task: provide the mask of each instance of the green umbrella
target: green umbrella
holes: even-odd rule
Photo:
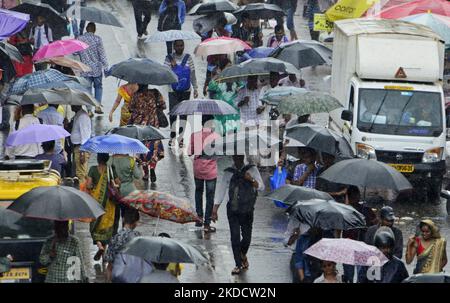
[[[295,114],[300,116],[317,113],[327,113],[333,110],[343,107],[342,106],[337,99],[328,94],[317,92],[307,92],[302,94],[291,96],[281,101],[278,106],[278,111],[282,114]]]

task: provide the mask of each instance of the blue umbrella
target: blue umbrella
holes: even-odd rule
[[[248,55],[252,58],[267,58],[274,50],[274,48],[268,47],[257,47],[259,48],[255,48],[247,52]]]
[[[138,140],[129,138],[124,136],[112,134],[113,135],[107,135],[97,136],[90,139],[84,144],[81,146],[80,150],[95,153],[122,154],[144,154],[149,151],[147,147],[142,143]]]
[[[12,85],[7,95],[19,95],[25,93],[28,89],[36,87],[46,84],[54,82],[72,80],[68,76],[56,70],[52,69],[47,69],[49,70],[38,71],[24,76],[15,81]]]
[[[181,40],[190,40],[201,39],[201,37],[196,33],[191,31],[173,30],[168,30],[170,31],[157,32],[147,38],[145,42],[150,43],[159,42],[163,42]]]
[[[30,19],[30,15],[3,9],[0,9],[0,40],[6,39],[10,37],[19,32],[25,28]]]
[[[450,46],[450,17],[435,14],[431,13],[424,13],[420,14],[412,15],[402,18],[401,20],[408,21],[414,23],[421,24],[427,26],[440,36],[442,37],[445,42],[446,46]]]

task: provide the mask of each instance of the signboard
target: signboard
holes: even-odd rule
[[[379,0],[339,0],[336,4],[329,8],[325,13],[328,19],[334,22],[335,21],[343,19],[359,18],[360,17]]]
[[[314,31],[321,31],[332,32],[333,30],[334,25],[333,22],[329,21],[325,15],[326,14],[314,14]]]

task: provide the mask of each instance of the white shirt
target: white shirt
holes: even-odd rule
[[[289,76],[284,78],[279,81],[279,85],[285,87],[294,87],[301,88],[300,82],[301,81],[297,78],[295,82],[292,82],[289,77]]]
[[[11,147],[5,147],[5,154],[10,158],[17,156],[32,157],[32,158],[44,152],[41,147],[40,143],[35,143],[31,144],[28,144]],[[19,130],[34,124],[40,124],[39,119],[35,117],[31,114],[26,114],[20,119],[18,129]]]
[[[227,203],[229,199],[228,191],[230,183],[233,173],[227,171],[222,174],[219,174],[219,182],[218,189],[215,196],[215,203],[216,205],[220,204],[224,202]],[[258,182],[258,186],[257,191],[264,191],[265,187],[264,183],[260,174],[256,166],[253,166],[247,171],[254,180]]]
[[[41,25],[43,26],[36,26],[34,29],[34,35],[33,37],[33,32],[31,29],[29,38],[31,39],[34,38],[34,47],[37,49],[38,34],[40,33],[41,37],[41,43],[40,47],[44,46],[54,41],[53,40],[52,32],[51,28],[47,25],[48,29],[48,37],[46,36],[45,25]]]
[[[42,123],[46,125],[55,125],[63,127],[63,119],[62,115],[58,112],[56,108],[50,106],[37,114],[38,118],[42,120]],[[59,153],[61,152],[63,148],[63,144],[64,140],[62,139],[60,140],[56,140],[55,143],[55,153]]]
[[[79,110],[74,117],[74,121],[71,136],[71,140],[73,144],[78,145],[83,144],[90,139],[92,130],[91,124],[91,120],[87,112],[83,110]]]
[[[246,87],[242,87],[239,91],[237,96],[235,100],[235,104],[236,106],[243,100],[247,97],[250,99],[248,103],[240,107],[239,107],[241,122],[247,126],[254,126],[259,125],[259,121],[264,119],[262,116],[257,114],[257,108],[261,106],[262,102],[260,101],[260,97],[261,89],[259,88],[255,90],[250,90]]]

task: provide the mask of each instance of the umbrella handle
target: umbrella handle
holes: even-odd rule
[[[157,236],[156,232],[157,230],[160,219],[160,215],[158,215],[157,220],[155,227],[155,229],[153,233],[153,236]]]

